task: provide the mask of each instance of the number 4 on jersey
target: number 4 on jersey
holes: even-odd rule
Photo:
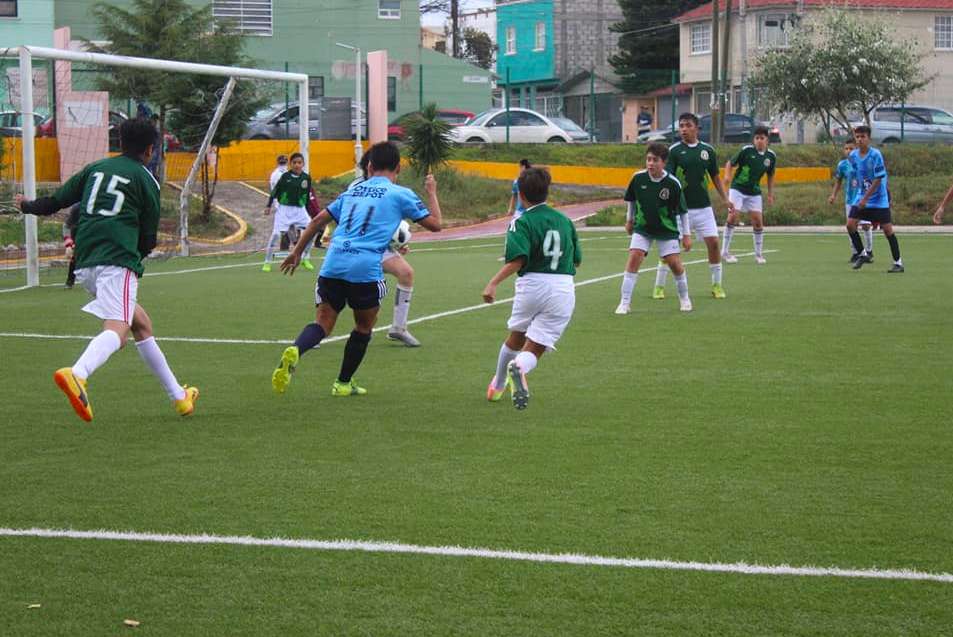
[[[564,255],[561,249],[561,240],[559,232],[551,229],[545,234],[543,245],[543,255],[550,258],[550,269],[554,271],[558,270],[560,258]]]

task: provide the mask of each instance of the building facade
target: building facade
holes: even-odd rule
[[[729,65],[731,88],[728,107],[730,112],[748,113],[757,110],[756,115],[763,119],[772,119],[782,130],[782,138],[786,141],[814,142],[818,133],[816,124],[800,122],[782,114],[761,112],[749,94],[747,83],[754,60],[766,49],[786,46],[791,34],[801,20],[807,20],[831,5],[825,0],[738,0],[733,4]],[[953,0],[858,0],[838,6],[889,22],[900,37],[916,41],[926,56],[923,63],[925,75],[933,78],[927,86],[910,97],[909,102],[953,110]],[[712,6],[710,2],[678,17],[680,40],[680,81],[691,87],[690,108],[702,115],[711,111],[711,28]],[[726,3],[722,0],[720,6],[723,12]]]
[[[254,59],[257,68],[304,73],[310,77],[311,97],[353,97],[356,68],[353,52],[335,45],[341,43],[357,47],[363,51],[384,50],[388,51],[388,111],[393,116],[420,109],[421,102],[436,102],[439,106],[479,112],[491,104],[490,72],[421,46],[420,13],[416,0],[298,0],[211,0],[216,19],[231,22],[245,37],[245,53]],[[100,36],[90,10],[96,0],[17,0],[23,16],[18,23],[0,21],[0,47],[13,47],[25,44],[51,45],[54,27],[70,26],[74,40],[99,40]],[[25,6],[39,15],[30,29],[21,29],[27,17]],[[131,0],[110,0],[123,8],[132,5]],[[208,0],[187,0],[196,6],[208,4]]]

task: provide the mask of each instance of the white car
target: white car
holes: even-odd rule
[[[520,108],[510,108],[508,112],[503,109],[494,109],[483,112],[464,124],[451,130],[452,139],[459,143],[498,143],[507,141],[507,117],[509,117],[509,141],[516,143],[543,143],[552,142],[567,143],[572,142],[572,137],[550,119],[532,110]]]

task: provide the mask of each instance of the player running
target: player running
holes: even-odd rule
[[[54,381],[66,395],[77,415],[85,421],[92,421],[93,411],[87,389],[89,377],[124,345],[131,331],[141,358],[164,387],[177,413],[183,416],[192,415],[199,393],[197,388],[179,385],[154,337],[151,319],[137,301],[138,282],[144,271],[142,261],[156,245],[160,210],[160,186],[146,167],[155,149],[157,131],[147,119],[133,119],[122,122],[119,131],[122,155],[90,163],[71,178],[51,196],[29,201],[17,194],[19,208],[26,214],[49,215],[80,202],[81,212],[75,233],[76,278],[95,298],[82,309],[102,319],[103,331],[91,341],[73,366],[61,368],[54,373]]]
[[[332,219],[338,224],[319,275],[315,293],[316,321],[306,325],[293,344],[283,351],[279,365],[272,375],[273,389],[279,393],[285,392],[301,355],[317,346],[333,329],[340,313],[348,304],[354,312],[355,327],[346,344],[340,373],[331,388],[332,396],[366,395],[366,389],[357,385],[353,377],[365,355],[386,289],[381,262],[381,258],[401,220],[408,219],[435,233],[441,230],[441,215],[435,180],[429,174],[425,183],[428,195],[429,210],[412,190],[395,184],[400,171],[400,152],[393,142],[380,142],[369,149],[368,180],[345,192],[310,222],[293,250],[280,266],[282,271],[292,276],[299,263],[304,246]]]
[[[272,210],[273,204],[277,201],[273,231],[266,247],[265,261],[262,267],[262,272],[270,272],[272,268],[271,263],[276,239],[280,241],[281,234],[296,226],[303,228],[309,225],[311,219],[306,210],[309,200],[313,195],[311,178],[304,170],[304,156],[300,153],[293,153],[290,158],[290,170],[282,174],[273,188],[264,210],[266,217]],[[302,264],[307,270],[315,270],[310,260],[310,246],[302,246],[306,249]]]
[[[835,182],[833,190],[828,199],[829,204],[833,204],[842,185],[845,197],[845,217],[849,218],[852,201],[854,201],[859,186],[854,176],[852,167],[848,158],[850,154],[856,147],[855,143],[852,139],[845,141],[843,148],[843,159],[838,163],[835,173]],[[859,225],[864,234],[866,249],[869,255],[873,260],[873,227],[869,222],[862,221]],[[851,241],[851,254],[850,263],[855,263],[860,253],[855,250]]]
[[[687,228],[694,231],[696,238],[704,242],[707,248],[712,285],[711,290],[712,296],[717,299],[727,298],[721,282],[723,271],[719,245],[717,224],[708,191],[710,181],[731,213],[733,208],[720,177],[715,148],[698,140],[698,117],[692,113],[682,113],[678,123],[681,140],[670,147],[666,170],[680,181],[687,204]],[[661,261],[657,270],[653,299],[664,299],[666,282],[669,270]],[[691,246],[691,236],[688,230],[682,240],[686,252]]]
[[[546,351],[552,350],[570,321],[575,306],[574,275],[582,260],[575,227],[566,216],[546,204],[551,178],[547,170],[540,168],[525,168],[518,179],[518,193],[525,212],[512,221],[507,232],[505,264],[486,286],[482,295],[486,303],[494,303],[498,284],[518,272],[512,312],[507,326],[510,332],[499,353],[496,372],[487,389],[487,400],[497,403],[509,385],[514,405],[519,410],[527,408],[530,396],[526,378]]]
[[[620,302],[614,313],[629,314],[632,296],[638,277],[638,271],[653,242],[657,243],[660,258],[671,270],[675,276],[681,311],[687,312],[692,310],[692,304],[688,292],[687,274],[680,258],[680,238],[689,233],[686,227],[686,206],[680,182],[664,169],[669,152],[665,145],[658,143],[649,144],[646,155],[646,170],[636,172],[623,196],[628,205],[625,229],[631,235],[630,253],[623,276]]]
[[[762,265],[766,263],[763,253],[763,202],[760,182],[763,176],[767,175],[767,204],[774,205],[774,178],[777,161],[775,153],[768,148],[769,140],[769,130],[763,126],[759,126],[754,129],[753,144],[744,146],[725,166],[725,181],[730,183],[729,198],[734,208],[729,212],[724,233],[722,258],[725,263],[737,263],[737,258],[730,253],[730,245],[739,217],[739,213],[749,213],[752,225],[755,260],[757,264]],[[732,179],[733,167],[739,167]]]
[[[861,222],[878,223],[888,242],[894,262],[887,273],[904,273],[898,241],[893,230],[888,189],[888,178],[883,157],[880,151],[870,146],[870,127],[863,125],[854,128],[854,136],[857,148],[850,153],[848,157],[855,178],[859,186],[856,193],[849,212],[846,227],[855,250],[859,254],[852,267],[859,270],[865,263],[872,263],[872,256],[864,247],[857,229]]]

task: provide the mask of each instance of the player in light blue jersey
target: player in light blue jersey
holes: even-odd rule
[[[887,273],[903,273],[904,269],[900,253],[899,244],[892,225],[887,173],[883,157],[880,151],[870,146],[870,127],[863,125],[854,129],[854,137],[857,147],[848,157],[858,186],[847,221],[847,230],[855,250],[859,254],[852,267],[859,270],[865,263],[872,263],[872,258],[863,245],[857,229],[859,224],[864,221],[879,224],[889,244],[894,262]]]
[[[513,182],[511,191],[512,193],[507,214],[513,216],[514,219],[521,217],[526,210],[519,196],[518,176]],[[524,158],[519,161],[520,171],[519,175],[522,175],[527,169],[532,167],[530,161]]]
[[[844,142],[842,150],[844,158],[838,163],[835,172],[835,182],[833,190],[828,199],[829,204],[833,205],[836,200],[839,190],[843,187],[845,203],[845,214],[848,219],[852,203],[856,198],[859,185],[854,175],[852,166],[848,158],[850,154],[857,146],[852,138]],[[865,245],[869,255],[873,258],[873,231],[872,224],[862,220],[858,225],[864,234]],[[854,263],[860,254],[853,248],[851,241],[852,256],[849,263]]]
[[[319,275],[315,292],[316,320],[304,327],[293,345],[284,350],[278,367],[271,376],[275,392],[284,393],[301,355],[317,346],[332,331],[341,311],[348,304],[354,312],[355,327],[348,339],[339,376],[332,386],[332,396],[365,395],[367,391],[355,383],[353,376],[364,358],[386,289],[381,259],[402,219],[413,221],[433,232],[440,232],[442,218],[433,175],[426,178],[429,208],[409,189],[396,184],[400,168],[400,152],[394,143],[382,142],[371,147],[368,152],[368,179],[350,188],[311,221],[291,253],[281,265],[282,272],[292,275],[300,262],[303,248],[332,218],[338,224]]]

